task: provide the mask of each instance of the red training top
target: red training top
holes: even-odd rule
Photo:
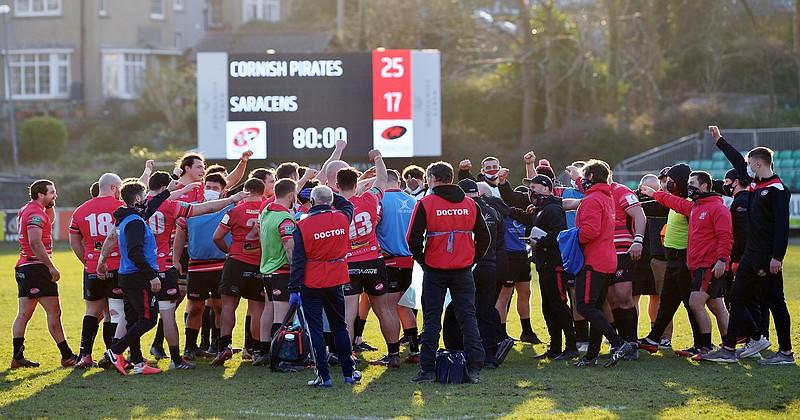
[[[586,266],[590,266],[594,272],[606,274],[614,274],[617,268],[617,260],[614,242],[615,226],[615,215],[614,204],[610,185],[603,183],[599,183],[594,185],[585,192],[586,196],[581,202],[577,210],[576,219],[576,227],[580,228],[579,239],[583,252]]]

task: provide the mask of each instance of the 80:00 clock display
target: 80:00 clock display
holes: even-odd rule
[[[333,148],[338,140],[343,140],[347,141],[347,130],[343,127],[326,127],[321,130],[311,127],[309,128],[295,128],[293,131],[293,146],[297,149],[304,149]]]

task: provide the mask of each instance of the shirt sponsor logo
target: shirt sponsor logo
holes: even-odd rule
[[[40,289],[36,288],[32,288],[29,290],[30,294],[38,294],[40,291]]]
[[[330,238],[336,236],[340,236],[345,234],[345,230],[343,229],[334,229],[332,230],[324,231],[322,232],[314,233],[314,239],[317,240],[326,238]]]
[[[461,208],[462,209],[437,209],[436,212],[436,216],[446,216],[465,215],[469,215],[469,211],[470,210]]]

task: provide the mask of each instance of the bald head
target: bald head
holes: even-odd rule
[[[105,173],[99,178],[98,183],[99,189],[99,193],[98,197],[114,196],[118,197],[122,183],[121,178],[117,174],[111,173]]]
[[[646,186],[652,188],[657,191],[660,189],[660,184],[659,180],[657,176],[652,174],[648,174],[643,176],[640,182],[639,186]]]
[[[310,198],[313,205],[331,205],[333,202],[333,192],[330,187],[324,186],[317,186],[312,189]]]
[[[329,184],[335,183],[338,171],[345,168],[349,168],[350,166],[349,164],[341,160],[334,160],[329,163],[326,170],[326,176]]]
[[[485,182],[479,182],[477,183],[479,195],[482,196],[486,196],[490,197],[493,195],[491,187]]]

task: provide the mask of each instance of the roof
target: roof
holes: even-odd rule
[[[278,53],[317,53],[327,51],[332,41],[333,35],[328,32],[298,32],[292,33],[251,34],[233,33],[210,34],[201,41],[196,48],[197,52],[219,52],[224,51],[230,53],[264,53],[269,49],[274,50]]]

